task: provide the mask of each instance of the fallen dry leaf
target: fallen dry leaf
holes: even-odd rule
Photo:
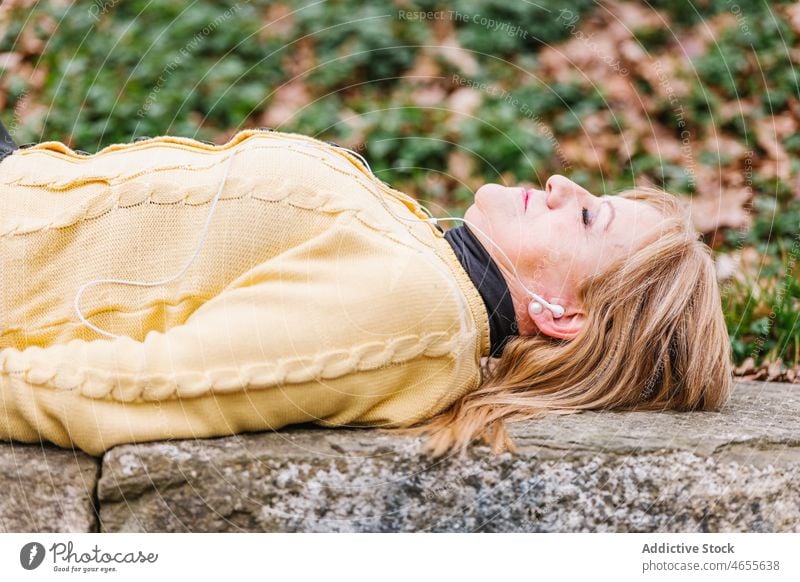
[[[295,118],[305,105],[311,102],[312,97],[305,83],[299,80],[295,80],[283,85],[276,90],[271,99],[268,107],[260,117],[259,124],[266,126],[278,128],[288,124]]]
[[[730,189],[720,192],[717,197],[705,196],[692,196],[689,200],[692,221],[696,230],[705,235],[710,234],[723,227],[738,229],[748,229],[752,221],[751,215],[743,207],[751,198],[752,192],[744,187],[740,189]]]
[[[438,85],[429,84],[415,89],[410,93],[410,101],[415,105],[423,107],[433,107],[441,105],[447,96],[446,90],[442,87]]]
[[[474,172],[475,161],[474,156],[464,150],[454,149],[449,153],[448,158],[447,165],[449,173],[458,181],[464,183],[468,181]]]
[[[460,116],[472,116],[483,102],[484,96],[481,92],[471,87],[460,87],[452,92],[447,101],[447,108]]]

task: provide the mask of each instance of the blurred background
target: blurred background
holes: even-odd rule
[[[445,3],[428,0],[399,0],[369,3],[358,0],[199,0],[183,3],[161,0],[4,0],[0,6],[0,108],[2,120],[18,144],[59,141],[86,153],[151,135],[179,135],[223,144],[241,129],[264,126],[311,135],[349,147],[366,156],[377,176],[420,200],[437,216],[461,216],[482,183],[516,184],[522,181],[540,188],[553,173],[565,174],[598,196],[636,185],[653,185],[687,197],[696,227],[714,252],[738,376],[800,383],[800,131],[800,40],[800,3],[759,0],[539,1],[465,0]]]

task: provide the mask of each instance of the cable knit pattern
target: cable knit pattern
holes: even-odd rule
[[[488,319],[482,300],[442,235],[414,199],[378,180],[351,152],[304,135],[245,129],[222,146],[168,136],[108,147],[93,155],[78,154],[60,142],[47,142],[15,152],[0,164],[0,382],[0,437],[32,442],[48,440],[98,455],[118,443],[225,435],[241,431],[276,429],[297,422],[337,425],[406,426],[441,411],[480,383],[480,358],[489,350]],[[179,272],[193,254],[233,149],[237,151],[199,254],[182,276],[164,285],[145,287],[104,283],[86,288],[79,305],[86,320],[121,337],[109,339],[81,323],[72,304],[78,289],[90,280],[110,278],[147,282],[161,281]]]
[[[0,374],[23,376],[29,384],[79,392],[89,398],[109,398],[125,401],[132,401],[140,398],[149,401],[199,396],[205,393],[264,387],[284,383],[299,383],[319,379],[333,379],[349,373],[374,369],[388,365],[399,364],[422,356],[435,358],[452,354],[457,347],[457,339],[446,332],[432,332],[420,335],[408,335],[381,342],[365,342],[351,348],[321,352],[311,357],[282,358],[272,362],[239,368],[211,369],[201,373],[194,371],[171,375],[110,373],[106,370],[85,368],[66,371],[58,370],[43,359],[38,360],[36,355],[44,355],[45,351],[35,346],[28,348],[24,353],[12,348],[0,352]],[[132,388],[123,394],[114,391],[117,381]]]
[[[95,219],[115,209],[144,204],[168,204],[200,206],[210,204],[216,193],[212,189],[198,190],[196,184],[158,179],[161,172],[168,175],[176,170],[197,171],[208,170],[223,164],[226,158],[212,164],[200,165],[163,166],[150,169],[150,177],[145,183],[136,183],[136,189],[125,189],[126,183],[135,181],[147,173],[141,172],[125,175],[103,176],[81,175],[67,180],[59,178],[47,180],[37,178],[11,180],[8,185],[58,192],[100,183],[111,189],[111,195],[94,198],[85,205],[76,207],[49,220],[21,217],[20,222],[3,228],[0,237],[28,234],[42,230],[70,227],[83,220]],[[383,210],[377,214],[374,209],[352,204],[342,206],[342,199],[326,188],[311,189],[285,177],[277,178],[277,188],[264,192],[260,183],[251,176],[232,176],[227,183],[235,194],[220,197],[225,200],[249,198],[266,202],[283,202],[297,207],[332,213],[352,212],[366,227],[376,229],[401,244],[404,240],[391,231],[387,219],[393,218]],[[300,155],[308,156],[311,162],[319,162],[349,178],[365,190],[387,192],[404,200],[411,200],[415,213],[410,218],[427,218],[416,202],[375,179],[367,180],[361,175],[332,164],[330,156],[313,155],[298,149]],[[291,145],[250,146],[249,152],[279,148],[292,149]],[[409,229],[416,240],[425,240],[418,233],[418,229]],[[229,149],[226,144],[221,150]]]

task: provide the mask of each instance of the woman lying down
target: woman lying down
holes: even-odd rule
[[[342,147],[299,134],[255,129],[242,131],[222,146],[167,135],[108,147],[93,155],[79,154],[58,141],[8,149],[0,165],[0,259],[2,263],[0,329],[0,438],[31,443],[45,441],[99,455],[114,445],[169,439],[191,439],[279,429],[292,423],[389,428],[398,433],[426,436],[425,450],[435,455],[464,450],[480,438],[498,452],[515,450],[505,423],[588,410],[718,410],[727,400],[731,385],[730,348],[709,248],[699,241],[683,204],[672,195],[648,188],[597,197],[561,175],[550,176],[543,190],[490,184],[480,187],[460,226],[445,229],[413,198],[376,179],[361,156]]]

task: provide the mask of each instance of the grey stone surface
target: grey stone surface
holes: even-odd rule
[[[731,403],[721,413],[584,413],[510,425],[521,452],[493,457],[486,446],[473,446],[468,457],[432,461],[420,453],[422,441],[367,429],[332,429],[289,427],[275,433],[248,434],[216,439],[117,446],[105,455],[97,491],[102,531],[447,531],[576,532],[584,531],[675,532],[800,531],[800,387],[791,384],[737,383]]]
[[[0,532],[80,532],[97,531],[98,523],[93,499],[99,474],[99,460],[76,451],[61,449],[49,444],[35,445],[0,442]]]
[[[493,457],[486,446],[473,446],[467,459],[449,458],[435,462],[421,454],[422,441],[369,429],[325,429],[314,427],[288,427],[276,433],[247,434],[215,439],[162,442],[114,447],[101,460],[50,445],[0,444],[0,532],[161,531],[501,531],[522,532],[611,531],[733,531],[798,532],[800,528],[800,385],[767,383],[737,383],[731,403],[721,413],[583,413],[509,425],[521,452]]]

